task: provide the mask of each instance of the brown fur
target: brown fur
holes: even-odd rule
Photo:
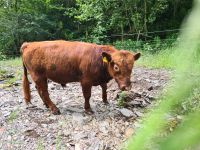
[[[85,99],[85,108],[87,111],[91,111],[89,101],[91,94],[91,87],[94,86],[101,85],[103,94],[102,92],[103,101],[107,104],[106,83],[109,82],[113,77],[117,82],[120,89],[125,90],[130,86],[130,77],[134,61],[136,57],[141,55],[138,53],[134,55],[129,52],[124,50],[120,52],[111,46],[91,44],[91,43],[78,42],[58,41],[45,41],[43,42],[38,42],[24,43],[21,48],[22,56],[24,67],[23,86],[26,103],[30,103],[30,91],[29,84],[27,76],[27,69],[30,74],[33,81],[35,82],[37,90],[45,105],[55,114],[60,114],[59,110],[52,102],[49,97],[47,83],[47,79],[50,79],[55,82],[59,83],[63,85],[70,82],[80,82],[82,87],[83,94]],[[119,67],[121,71],[116,72],[113,68],[114,65]],[[107,58],[108,62],[102,62],[102,56]]]

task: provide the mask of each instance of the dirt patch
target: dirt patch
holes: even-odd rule
[[[31,85],[32,103],[37,107],[31,107],[27,109],[24,103],[22,93],[21,81],[15,81],[19,84],[14,85],[10,88],[0,89],[0,95],[1,99],[0,104],[0,149],[48,149],[77,149],[97,150],[100,149],[119,149],[123,142],[134,133],[136,128],[140,126],[138,122],[143,115],[147,108],[156,98],[161,90],[166,84],[169,79],[169,72],[165,70],[148,69],[140,68],[135,68],[132,79],[133,85],[128,97],[125,108],[118,107],[116,99],[119,92],[117,85],[114,81],[109,82],[108,87],[108,95],[109,105],[104,105],[101,98],[101,88],[97,86],[92,88],[91,106],[95,113],[92,115],[88,115],[84,113],[83,108],[84,100],[82,94],[81,88],[79,83],[71,83],[66,85],[65,89],[58,84],[49,81],[49,89],[50,97],[60,110],[62,114],[58,116],[54,116],[46,109],[38,95],[38,94],[33,83]],[[8,119],[13,115],[12,120]]]

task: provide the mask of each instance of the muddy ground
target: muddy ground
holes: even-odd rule
[[[27,150],[39,149],[52,150],[56,149],[77,150],[109,150],[120,149],[125,142],[131,135],[135,133],[136,128],[140,128],[140,121],[142,117],[147,111],[152,102],[156,100],[160,92],[167,83],[169,79],[169,72],[165,70],[135,68],[132,78],[133,86],[126,99],[125,108],[122,108],[118,106],[119,91],[117,85],[114,81],[110,81],[108,85],[108,95],[109,105],[104,105],[101,98],[101,88],[97,86],[92,88],[92,96],[90,100],[91,106],[95,113],[92,115],[85,114],[83,108],[84,100],[82,94],[81,88],[79,83],[70,83],[63,89],[60,85],[49,81],[49,90],[50,96],[53,101],[61,111],[61,115],[56,116],[51,114],[43,104],[41,99],[40,99],[33,83],[31,85],[32,104],[37,107],[31,108],[32,107],[27,108],[24,103],[22,92],[21,80],[17,80],[9,87],[3,88],[4,80],[0,80],[0,149]],[[11,70],[7,76],[12,76],[12,71],[21,70],[21,68],[6,69]]]

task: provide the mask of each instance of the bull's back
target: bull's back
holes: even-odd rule
[[[61,83],[80,81],[84,74],[87,70],[92,56],[95,51],[95,45],[86,43],[78,42],[56,41],[48,41],[44,42],[36,42],[23,44],[22,49],[23,47],[22,53],[23,61],[25,65],[29,71],[31,73],[46,77],[56,82]]]

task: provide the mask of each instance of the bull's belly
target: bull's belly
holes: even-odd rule
[[[68,72],[61,73],[57,72],[58,73],[49,73],[47,74],[47,78],[57,83],[64,84],[71,82],[79,82],[80,80],[80,75],[78,74],[76,74]]]

